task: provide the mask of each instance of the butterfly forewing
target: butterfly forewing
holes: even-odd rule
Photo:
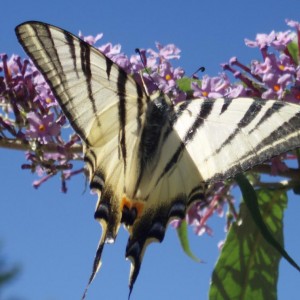
[[[49,84],[61,107],[76,131],[86,144],[94,145],[97,141],[93,132],[96,127],[104,143],[126,125],[127,120],[136,119],[137,132],[141,124],[141,116],[146,108],[147,97],[137,83],[120,68],[96,49],[73,35],[59,28],[42,23],[32,22],[17,26],[17,35],[26,52],[30,56]]]

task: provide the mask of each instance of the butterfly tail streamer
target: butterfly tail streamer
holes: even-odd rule
[[[94,279],[102,264],[101,260],[102,254],[104,247],[106,239],[107,234],[106,233],[106,229],[103,225],[102,228],[102,235],[98,245],[97,250],[95,256],[91,274],[89,280],[85,289],[82,297],[81,300],[83,300],[85,299],[89,288]]]
[[[134,284],[138,276],[140,270],[141,264],[141,262],[133,263],[133,261],[131,261],[130,279],[129,282],[129,289],[128,300],[130,300],[131,295],[133,290]]]

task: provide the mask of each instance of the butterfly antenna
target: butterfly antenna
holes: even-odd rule
[[[164,98],[167,102],[169,105],[173,105],[172,101],[171,100],[160,88],[153,78],[149,72],[148,68],[146,66],[146,58],[141,52],[139,48],[136,48],[135,51],[140,57],[142,63],[145,71],[146,71],[153,84],[157,87],[157,91],[151,94],[151,96],[149,92],[148,93],[148,89],[144,81],[143,75],[142,71],[140,71],[140,75],[143,86],[147,96],[151,98],[149,99],[155,99],[163,94],[164,94]]]
[[[199,67],[196,71],[192,73],[191,77],[196,78],[197,78],[197,73],[200,72],[204,72],[205,71],[205,67],[201,66],[202,67]]]
[[[142,71],[139,71],[139,73],[143,86],[144,89],[147,96],[150,97],[150,93],[149,92],[146,84],[145,83],[143,76]]]
[[[141,52],[139,48],[136,48],[135,51],[140,57],[142,63],[145,69],[146,69],[146,62],[144,57]]]
[[[139,56],[143,65],[144,69],[149,76],[149,77],[156,86],[158,87],[148,70],[146,66],[147,63],[144,56],[142,54],[139,48],[136,48],[135,51]],[[149,95],[150,97],[149,91],[148,93],[148,89],[144,81],[143,75],[142,71],[139,71],[139,72],[143,86],[148,97]]]

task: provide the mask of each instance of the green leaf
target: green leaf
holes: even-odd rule
[[[183,77],[183,78],[177,80],[176,82],[180,90],[185,91],[183,92],[187,92],[191,90],[191,79],[187,77]]]
[[[232,224],[228,234],[220,256],[212,275],[212,280],[209,295],[209,299],[216,300],[222,300],[226,299],[231,300],[249,300],[253,299],[257,300],[264,299],[272,300],[277,298],[276,286],[278,278],[278,267],[281,256],[278,251],[265,240],[261,233],[261,231],[253,220],[251,213],[245,203],[241,203],[240,208],[239,221]],[[277,241],[283,243],[283,227],[282,222],[284,210],[287,204],[287,197],[285,193],[281,191],[257,190],[257,198],[261,214],[270,231]]]
[[[191,87],[191,83],[194,82],[198,82],[198,83],[201,87],[201,81],[199,80],[186,77],[184,77],[182,78],[177,80],[176,82],[180,90],[182,90],[182,91],[187,93],[192,91]]]
[[[266,225],[262,216],[260,210],[256,193],[254,189],[246,177],[242,174],[238,174],[235,178],[240,188],[245,202],[254,221],[258,227],[262,235],[268,243],[274,247],[289,263],[299,271],[300,271],[300,267],[297,264],[289,255],[278,241],[274,237]]]
[[[195,256],[192,252],[190,248],[188,236],[188,228],[187,224],[185,220],[182,220],[181,224],[180,225],[177,229],[177,233],[182,247],[185,253],[196,262],[201,262],[201,260]]]
[[[293,41],[287,45],[287,48],[295,63],[297,66],[299,63],[298,59],[299,55],[299,52],[298,45],[297,41]]]

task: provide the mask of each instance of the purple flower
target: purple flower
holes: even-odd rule
[[[275,31],[273,31],[269,34],[257,34],[255,41],[252,41],[248,39],[245,39],[245,44],[249,47],[257,47],[260,49],[263,56],[265,58],[267,54],[267,51],[268,47],[273,47],[275,50],[280,51],[284,51],[287,47],[287,46],[293,39],[293,34],[289,31],[275,33]]]
[[[206,214],[207,210],[206,208],[202,209],[200,207],[199,203],[195,203],[189,210],[186,216],[187,223],[193,227],[193,229],[194,233],[200,236],[206,233],[211,236],[213,232],[211,228],[206,224],[206,218],[204,221],[204,215]]]
[[[121,45],[119,44],[113,46],[110,42],[106,44],[99,47],[98,48],[102,53],[108,57],[114,62],[118,65],[128,73],[130,72],[130,62],[127,56],[122,53],[121,52]]]
[[[130,69],[131,73],[138,73],[146,67],[147,67],[147,63],[148,61],[146,56],[146,52],[144,50],[140,50],[140,52],[145,64],[146,64],[144,67],[144,64],[142,62],[139,54],[132,55],[129,60],[130,62]]]
[[[271,173],[273,176],[277,176],[281,174],[280,173],[287,171],[288,169],[287,165],[283,162],[279,156],[278,156],[271,159]]]
[[[156,46],[156,48],[160,51],[158,52],[157,52],[151,49],[148,50],[148,53],[155,58],[157,58],[160,60],[166,60],[175,59],[179,59],[180,57],[179,53],[182,51],[173,44],[169,44],[165,46],[163,46],[159,43],[157,41]]]
[[[273,31],[269,34],[257,34],[255,40],[256,41],[254,41],[247,39],[244,40],[246,45],[249,47],[258,47],[259,49],[263,49],[271,45],[274,40],[276,39],[276,35],[275,31]]]
[[[266,86],[269,89],[262,94],[262,98],[265,99],[271,99],[273,98],[278,99],[276,98],[281,99],[283,98],[286,86],[290,83],[291,78],[290,74],[286,74],[281,76],[277,74],[273,74],[269,73],[264,77],[264,82]]]
[[[103,45],[99,47],[98,46],[98,50],[100,50],[103,54],[112,59],[115,56],[120,54],[121,52],[121,45],[119,44],[113,46],[112,43],[108,43]]]
[[[91,35],[87,36],[83,36],[82,32],[80,30],[78,36],[83,40],[89,44],[91,45],[95,45],[97,41],[101,39],[103,37],[103,33],[97,34],[95,37]]]
[[[7,63],[7,67],[9,71],[10,75],[22,75],[21,59],[20,57],[16,55],[12,55],[8,60]]]
[[[184,71],[180,68],[173,68],[170,63],[166,61],[159,65],[159,73],[155,72],[152,73],[151,76],[158,85],[159,89],[163,91],[165,93],[167,93],[173,89],[176,85],[176,80],[181,79],[184,73]]]
[[[284,54],[280,54],[279,59],[274,55],[276,54],[268,54],[265,59],[264,63],[255,62],[252,69],[254,74],[262,75],[263,80],[264,82],[264,76],[270,73],[274,74],[275,73],[281,74],[285,73],[294,74],[296,70],[295,71],[295,67],[291,61],[290,57]]]
[[[299,84],[292,87],[291,88],[289,93],[285,96],[285,100],[289,101],[290,102],[298,103],[299,105],[300,101],[300,83],[297,83]]]
[[[209,77],[208,75],[204,75],[202,80],[201,87],[199,86],[197,82],[192,82],[192,88],[194,97],[207,98],[218,98],[226,95],[230,84],[229,80],[225,73],[223,73],[219,75],[221,76],[213,77]]]
[[[54,116],[53,114],[45,115],[41,115],[35,112],[29,112],[27,115],[27,119],[29,123],[29,129],[27,130],[26,135],[30,138],[32,138],[37,139],[43,143],[47,143],[53,139],[53,136],[57,136],[60,132],[60,126],[54,122]]]
[[[180,90],[178,89],[180,88],[177,88],[172,90],[172,99],[174,103],[182,102],[182,101],[186,100],[187,96],[186,93]]]
[[[287,45],[293,40],[294,35],[289,29],[288,31],[282,32],[277,33],[276,38],[276,39],[272,41],[271,46],[278,51],[282,51],[286,49]]]
[[[244,97],[249,96],[248,92],[250,92],[241,84],[237,84],[239,85],[234,85],[230,87],[228,91],[226,96],[230,98]]]
[[[288,19],[284,20],[286,21],[287,25],[294,28],[298,31],[300,31],[300,23],[296,21]]]
[[[44,183],[49,179],[55,175],[51,173],[52,174],[49,174],[43,177],[39,180],[35,180],[32,185],[33,185],[34,188],[37,189]]]

